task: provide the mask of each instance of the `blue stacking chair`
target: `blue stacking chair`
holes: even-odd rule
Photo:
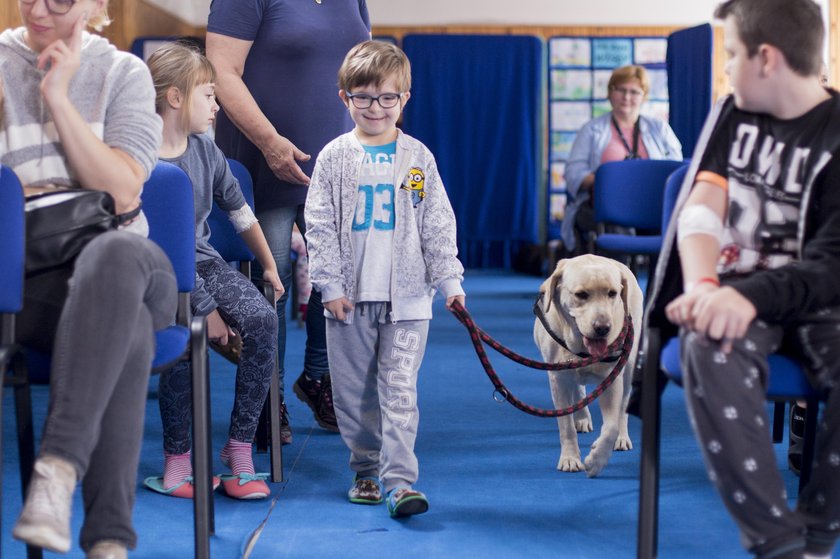
[[[681,386],[683,377],[680,361],[680,344],[678,335],[663,340],[664,330],[658,326],[649,326],[646,332],[646,354],[642,367],[642,389],[640,406],[642,425],[642,451],[640,471],[639,519],[637,539],[637,558],[642,559],[657,557],[657,551],[661,418],[661,393],[659,389],[666,378]],[[809,480],[815,449],[815,442],[820,396],[810,383],[798,362],[786,355],[774,354],[769,356],[769,379],[766,399],[775,402],[772,438],[774,442],[782,442],[785,425],[785,402],[795,400],[806,400],[807,406],[802,463],[799,485],[800,491]],[[666,231],[674,209],[678,195],[689,166],[685,165],[671,174],[667,180],[662,232]]]
[[[175,272],[179,295],[176,324],[156,333],[157,349],[152,366],[154,372],[161,372],[184,360],[190,361],[192,372],[192,446],[194,486],[195,558],[209,558],[209,537],[214,531],[211,462],[211,438],[206,323],[205,317],[191,317],[190,294],[195,284],[195,214],[192,184],[184,171],[170,163],[158,162],[144,187],[142,195],[143,210],[149,222],[149,238],[158,244],[169,257]]]
[[[213,530],[212,495],[212,478],[210,472],[210,433],[209,390],[207,384],[207,347],[205,318],[190,316],[189,296],[195,282],[195,251],[194,204],[191,184],[186,174],[174,165],[159,162],[145,185],[142,200],[150,228],[150,238],[161,246],[171,260],[177,279],[179,297],[176,324],[156,333],[156,352],[152,366],[153,372],[160,372],[182,360],[189,360],[193,371],[193,442],[195,491],[195,557],[199,559],[209,558],[209,537]],[[51,359],[49,355],[27,349],[25,360],[13,345],[2,354],[9,357],[15,374],[4,379],[15,387],[15,395],[22,488],[25,498],[34,462],[34,433],[29,385],[32,378],[48,382]],[[22,307],[22,301],[14,306],[13,289],[22,290],[23,274],[16,272],[10,257],[8,266],[4,265],[0,271],[1,290],[0,303],[3,314],[2,333],[3,346],[14,341],[14,321],[6,312],[6,303],[12,309]],[[0,194],[4,198],[0,206],[0,225],[3,229],[16,227],[16,220],[10,209],[14,207],[14,200],[5,201],[11,191],[23,192],[16,177],[6,167],[0,173]],[[41,549],[27,546],[27,558],[41,559]],[[15,234],[0,234],[0,242],[11,242]],[[23,227],[22,193],[18,222]],[[3,370],[7,372],[9,365],[3,362]]]
[[[275,356],[275,363],[270,385],[268,398],[262,412],[255,442],[257,450],[262,452],[270,447],[271,481],[276,482],[283,482],[282,447],[279,422],[281,402],[279,380],[279,356]],[[210,243],[226,262],[238,263],[240,272],[248,278],[251,279],[251,263],[255,258],[247,245],[236,232],[229,220],[227,214],[214,204],[208,219],[211,232]],[[239,161],[228,159],[230,167],[239,184],[248,204],[254,209],[253,183],[249,172]],[[271,305],[275,306],[275,295],[273,286],[263,282],[262,287],[263,293]]]
[[[130,48],[130,52],[145,61],[147,60],[152,53],[166,43],[177,41],[188,43],[196,47],[202,52],[204,51],[205,42],[202,37],[190,36],[170,36],[151,35],[147,36],[141,36],[134,39]]]
[[[3,165],[0,169],[0,263],[0,345],[0,369],[3,373],[4,385],[8,384],[14,387],[16,409],[27,416],[32,414],[24,356],[15,342],[14,327],[15,314],[21,311],[23,304],[24,254],[25,235],[24,220],[24,199],[21,185],[17,177],[10,168]],[[29,464],[34,460],[34,447],[31,422],[22,424],[17,422],[19,452],[22,457],[28,453]],[[22,488],[26,487],[32,470],[21,468]],[[21,428],[30,430],[27,437],[27,432],[21,432]]]
[[[666,180],[670,174],[683,165],[683,161],[655,160],[626,160],[601,164],[596,171],[593,195],[595,219],[598,225],[598,232],[594,241],[595,250],[609,254],[657,256],[662,243],[662,226],[663,206]],[[638,235],[606,232],[611,225],[653,233],[637,234]]]

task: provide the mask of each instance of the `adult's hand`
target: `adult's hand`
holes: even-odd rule
[[[37,66],[39,70],[47,70],[40,86],[42,94],[48,102],[68,97],[70,81],[80,66],[81,56],[81,50],[82,32],[88,20],[88,12],[82,12],[76,21],[69,42],[59,39],[47,46],[39,55],[37,59]]]
[[[245,64],[253,42],[211,32],[206,35],[206,54],[217,70],[216,93],[226,114],[234,124],[262,153],[270,169],[282,181],[298,184],[309,184],[309,178],[300,168],[297,161],[308,161],[311,155],[303,153],[289,140],[281,135],[265,115],[242,79]]]
[[[269,167],[277,178],[285,182],[308,185],[310,178],[301,169],[297,161],[305,162],[309,160],[311,156],[304,153],[285,137],[276,134],[268,144],[260,147]]]

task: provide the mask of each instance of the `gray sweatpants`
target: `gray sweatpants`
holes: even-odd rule
[[[840,311],[819,313],[809,321],[783,326],[756,320],[750,326],[746,336],[735,343],[731,354],[722,353],[717,342],[693,333],[682,333],[682,357],[688,410],[711,478],[740,529],[744,546],[760,558],[799,557],[805,545],[810,552],[829,553],[840,532],[840,391],[832,389],[840,379]],[[769,417],[766,412],[767,356],[782,347],[789,353],[794,352],[805,366],[816,385],[829,392],[817,434],[815,462],[811,480],[801,494],[795,512],[788,508],[784,485],[772,446]]]
[[[389,317],[390,303],[356,303],[351,325],[331,318],[326,321],[327,344],[336,417],[343,440],[351,451],[350,468],[360,476],[379,477],[386,491],[402,485],[412,485],[418,478],[418,464],[414,449],[419,419],[416,385],[418,372],[426,346],[429,321],[425,320],[390,322]]]

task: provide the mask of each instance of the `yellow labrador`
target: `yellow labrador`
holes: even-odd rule
[[[604,355],[608,346],[618,337],[624,324],[626,307],[631,316],[635,334],[632,352],[623,371],[614,382],[598,399],[603,418],[601,431],[583,464],[576,432],[591,432],[593,428],[590,411],[585,408],[572,415],[557,418],[560,436],[561,452],[557,468],[562,471],[575,472],[585,469],[589,478],[599,475],[614,450],[628,450],[633,447],[628,433],[628,417],[625,410],[630,390],[631,377],[624,373],[633,370],[637,354],[643,310],[643,296],[637,280],[628,267],[614,260],[594,255],[584,255],[559,261],[553,273],[541,286],[539,304],[552,331],[565,342],[566,349],[553,339],[538,318],[535,322],[534,339],[545,362],[564,362],[578,357],[574,354]],[[585,396],[586,384],[598,384],[612,371],[615,362],[601,362],[573,370],[549,371],[552,398],[557,409],[571,406]]]

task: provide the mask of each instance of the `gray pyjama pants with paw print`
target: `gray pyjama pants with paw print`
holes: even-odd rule
[[[711,478],[741,532],[744,546],[760,558],[801,557],[804,548],[813,553],[829,553],[840,533],[840,390],[835,389],[840,379],[840,308],[815,314],[808,320],[782,326],[754,320],[745,337],[735,342],[731,353],[724,355],[718,342],[694,333],[681,332],[681,353],[688,411]],[[781,348],[787,354],[797,357],[806,368],[813,383],[828,394],[818,429],[815,461],[811,480],[799,497],[796,510],[790,511],[783,481],[772,444],[765,396],[768,377],[767,357]]]

